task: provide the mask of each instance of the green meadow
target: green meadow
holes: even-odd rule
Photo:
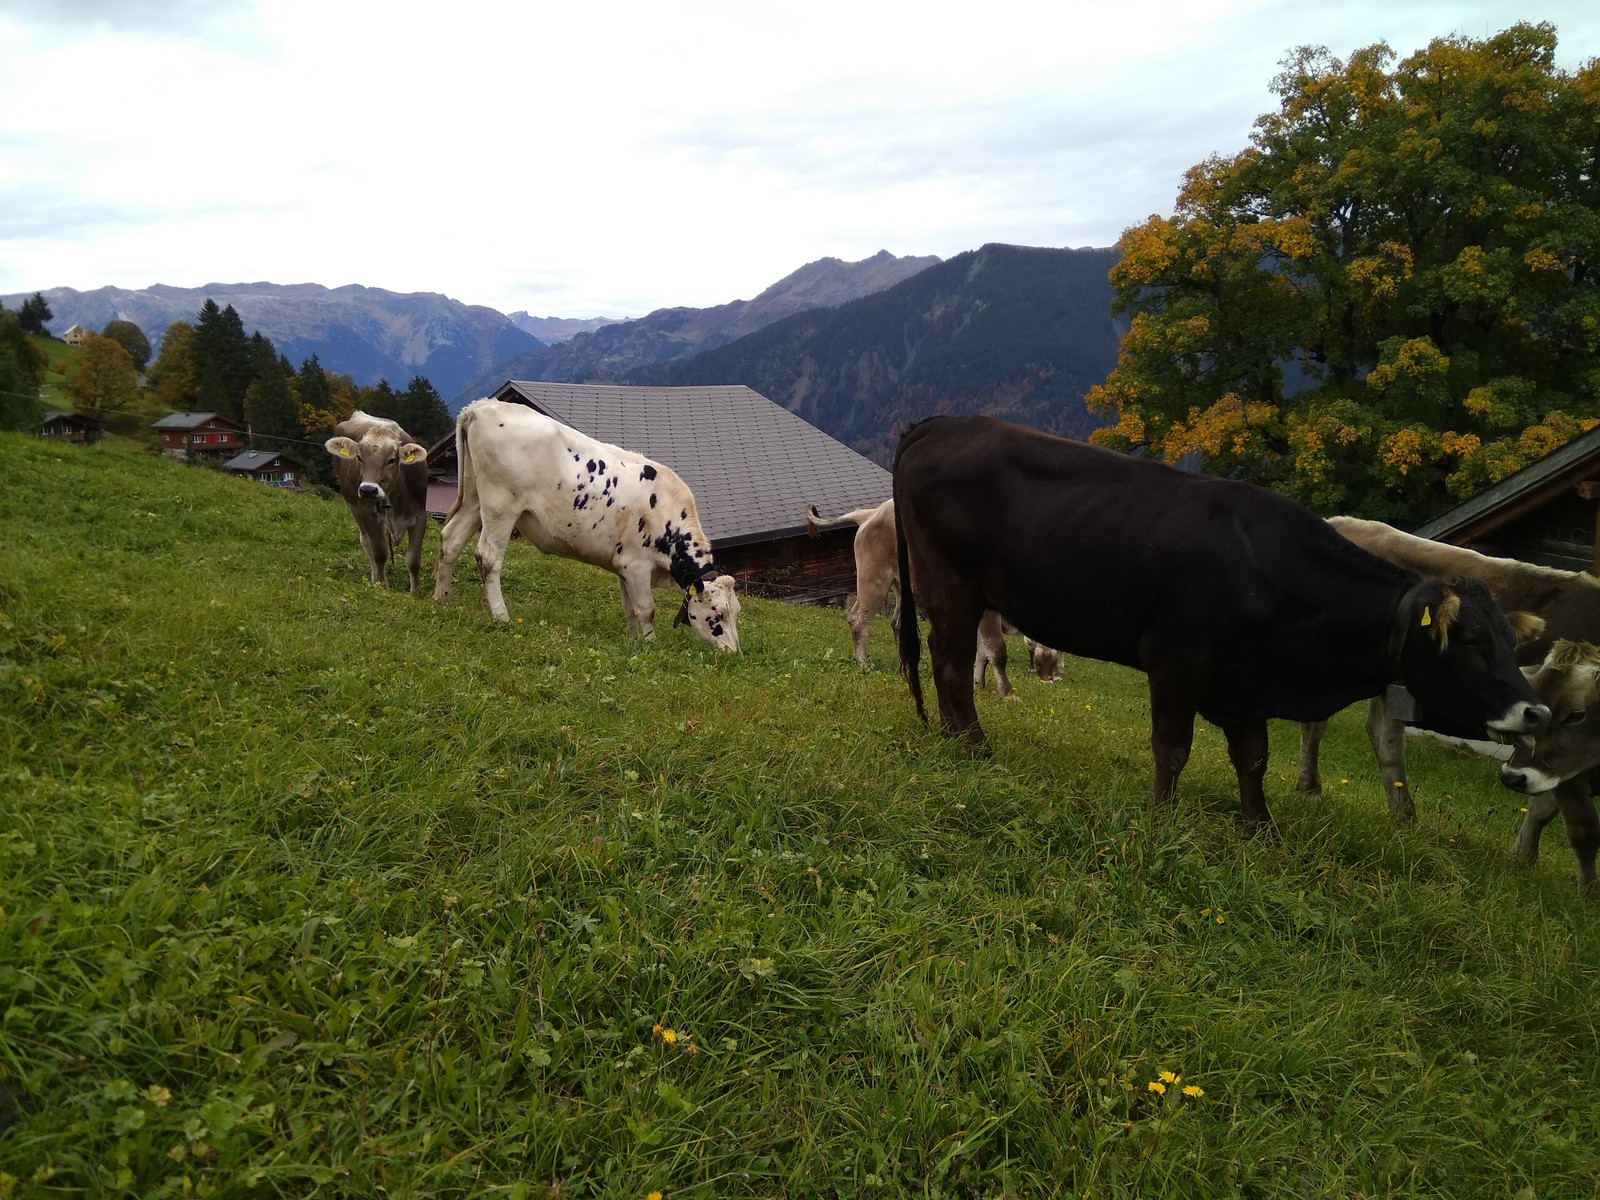
[[[1143,677],[1076,659],[1056,686],[1026,676],[1014,641],[1015,702],[978,698],[995,754],[980,760],[919,724],[896,668],[888,622],[875,627],[871,670],[857,668],[842,612],[746,599],[739,656],[720,655],[671,623],[672,594],[660,593],[657,641],[629,639],[614,578],[513,545],[504,572],[512,624],[492,624],[469,553],[449,605],[374,588],[343,503],[270,490],[112,439],[88,450],[0,437],[0,1197],[1044,1197],[1593,1197],[1600,1186],[1599,911],[1578,899],[1558,823],[1532,872],[1507,860],[1521,804],[1483,760],[1430,742],[1411,748],[1419,827],[1393,829],[1357,708],[1331,723],[1320,804],[1293,793],[1296,729],[1275,724],[1268,793],[1275,833],[1244,831],[1221,734],[1203,725],[1174,810],[1153,814]]]

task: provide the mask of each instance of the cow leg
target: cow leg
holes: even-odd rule
[[[410,579],[410,594],[421,595],[420,573],[427,519],[425,510],[411,525],[408,535],[405,559]]]
[[[433,599],[441,604],[450,595],[454,567],[466,544],[479,529],[480,513],[476,505],[462,505],[456,509],[442,530],[440,552],[435,571],[436,578]]]
[[[1271,819],[1264,795],[1263,782],[1266,768],[1268,749],[1267,725],[1263,719],[1242,722],[1224,727],[1230,760],[1236,772],[1241,796],[1241,816],[1261,827],[1269,826]]]
[[[484,583],[486,599],[493,618],[498,621],[508,621],[509,615],[502,592],[501,579],[504,557],[514,525],[512,520],[492,520],[485,514],[477,545],[476,557]]]
[[[874,578],[858,570],[858,585],[856,595],[847,615],[852,634],[854,653],[857,663],[864,667],[869,665],[868,647],[870,628],[873,620],[886,601],[891,581],[887,577]]]
[[[1299,770],[1296,785],[1297,790],[1316,800],[1322,799],[1322,786],[1320,776],[1320,747],[1327,725],[1327,721],[1301,722],[1300,731]]]
[[[1576,863],[1579,894],[1588,900],[1600,900],[1600,882],[1596,875],[1596,858],[1600,845],[1600,819],[1591,793],[1589,777],[1586,773],[1562,783],[1553,793],[1565,826],[1570,847]]]
[[[361,543],[369,561],[370,575],[370,582],[380,587],[386,587],[386,567],[388,552],[385,530],[380,526],[375,532],[363,527],[359,530]]]
[[[1382,774],[1387,802],[1392,817],[1398,825],[1414,825],[1416,818],[1415,809],[1406,780],[1405,725],[1390,717],[1382,694],[1369,700],[1366,728]]]
[[[979,722],[974,702],[970,667],[976,653],[978,620],[982,610],[976,608],[965,614],[945,612],[937,622],[930,614],[928,647],[939,704],[942,730],[948,735],[960,737],[975,749],[986,749],[988,742]]]
[[[1153,802],[1158,807],[1172,804],[1175,799],[1177,781],[1189,758],[1191,752],[1196,705],[1185,692],[1157,679],[1152,673],[1149,678],[1151,710],[1151,744],[1155,768]]]
[[[651,588],[651,573],[647,566],[643,571],[626,571],[618,574],[618,580],[629,634],[653,641],[655,635],[653,625],[655,610],[654,594]]]
[[[1002,698],[1014,698],[1014,691],[1007,673],[1007,649],[1003,631],[1002,619],[999,612],[987,609],[980,620],[977,632],[978,648],[973,670],[973,686],[975,690],[983,688],[986,665],[992,664],[996,679],[997,695]]]
[[[1560,804],[1553,790],[1528,796],[1523,821],[1513,841],[1511,852],[1512,857],[1524,866],[1531,868],[1537,864],[1540,838],[1545,827],[1558,813]]]

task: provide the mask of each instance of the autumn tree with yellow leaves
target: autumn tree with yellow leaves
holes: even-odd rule
[[[1401,62],[1381,43],[1340,60],[1318,47],[1295,51],[1273,84],[1281,109],[1258,118],[1249,149],[1190,169],[1171,218],[1155,216],[1124,234],[1112,275],[1116,309],[1131,318],[1116,368],[1088,402],[1115,420],[1095,440],[1174,461],[1197,455],[1206,471],[1264,482],[1316,507],[1404,521],[1422,518],[1528,464],[1598,422],[1600,391],[1600,61],[1568,73],[1555,67],[1556,30],[1548,24],[1520,24],[1487,39],[1443,38]]]

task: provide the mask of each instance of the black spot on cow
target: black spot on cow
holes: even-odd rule
[[[657,476],[656,468],[652,465],[646,464],[641,468],[641,481],[647,481],[654,480]]]
[[[622,553],[623,547],[623,543],[619,541],[615,545],[615,552],[618,556]]]
[[[581,462],[581,455],[574,453],[573,456],[575,462]]]
[[[643,532],[646,525],[646,517],[641,516],[638,521],[638,531]]]
[[[649,500],[650,507],[653,509],[657,506],[657,496],[655,493],[651,493]]]
[[[608,497],[606,500],[606,507],[611,507],[614,502],[614,498]]]
[[[598,460],[598,472],[602,474],[606,473],[606,463],[602,460]]]
[[[587,472],[591,477],[596,473],[596,464],[595,460],[591,459],[585,464]]]
[[[680,519],[687,520],[687,512],[686,508],[680,511]]]

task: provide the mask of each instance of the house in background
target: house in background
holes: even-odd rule
[[[79,346],[86,340],[89,331],[85,330],[80,324],[74,324],[66,330],[61,339],[67,344],[73,346]]]
[[[1420,536],[1470,548],[1482,553],[1565,569],[1600,574],[1600,428],[1595,428],[1412,531]]]
[[[304,466],[281,452],[249,449],[224,462],[225,470],[247,476],[269,486],[294,489],[301,489],[305,473]]]
[[[826,516],[877,505],[892,495],[890,473],[747,386],[647,387],[509,381],[494,394],[496,399],[524,404],[590,436],[645,455],[674,469],[693,490],[700,519],[718,564],[760,594],[813,603],[839,602],[855,590],[852,526],[824,530],[818,538],[807,537],[805,507],[814,503]],[[458,476],[454,432],[429,450],[430,485],[429,513],[442,517],[455,497]]]
[[[101,418],[92,414],[54,410],[44,412],[41,423],[40,436],[45,439],[63,441],[84,445],[94,444],[103,438],[103,424]]]
[[[217,413],[184,411],[170,414],[152,423],[150,428],[161,436],[165,454],[182,457],[186,454],[223,461],[233,457],[245,449],[242,437],[244,431],[239,424]]]

